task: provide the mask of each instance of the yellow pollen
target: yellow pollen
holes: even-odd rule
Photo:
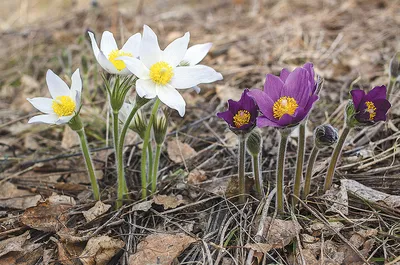
[[[367,107],[367,109],[365,111],[369,113],[369,118],[372,122],[373,121],[376,115],[376,108],[373,102],[369,101],[365,102],[365,103]]]
[[[233,119],[233,123],[237,129],[243,126],[248,124],[250,120],[251,116],[251,114],[246,110],[240,110],[234,115]]]
[[[150,77],[153,81],[155,83],[159,85],[164,85],[168,83],[170,81],[174,74],[172,66],[171,66],[167,63],[163,61],[161,61],[154,64],[150,67]]]
[[[75,110],[76,105],[75,103],[70,96],[59,96],[55,99],[53,100],[52,107],[53,110],[59,117],[64,116],[68,116],[73,114]]]
[[[279,119],[285,114],[293,115],[298,107],[298,105],[296,101],[293,97],[289,97],[283,96],[276,101],[273,106],[273,114],[274,118]]]
[[[117,49],[111,51],[108,57],[108,59],[115,67],[118,71],[120,71],[126,68],[124,61],[115,59],[122,56],[134,57],[133,56],[131,53],[125,52]]]

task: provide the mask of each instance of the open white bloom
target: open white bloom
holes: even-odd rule
[[[120,50],[119,50],[116,42],[111,32],[105,31],[102,36],[100,45],[100,49],[99,49],[93,33],[88,31],[91,41],[93,51],[96,58],[99,64],[108,72],[112,74],[128,75],[132,73],[126,68],[125,62],[116,58],[121,56],[130,57],[138,57],[140,48],[141,34],[137,33],[130,37]]]
[[[196,65],[201,61],[202,61],[212,47],[212,43],[206,43],[202,44],[199,44],[189,47],[183,59],[180,63],[180,66],[192,66]],[[197,86],[194,86],[193,89],[199,94],[201,89]]]
[[[81,102],[82,81],[80,75],[78,68],[73,74],[71,88],[58,76],[50,70],[47,71],[46,80],[49,91],[52,98],[36,97],[38,98],[26,98],[34,107],[45,114],[33,117],[27,122],[30,123],[62,124],[64,124],[69,122],[78,112],[80,108]]]
[[[188,49],[189,37],[189,32],[182,37],[175,40],[171,43],[162,51],[159,46],[156,34],[145,24],[139,54],[140,60],[136,58],[123,56],[119,58],[124,61],[128,69],[139,78],[136,83],[136,90],[139,96],[150,99],[157,97],[165,104],[171,108],[176,109],[182,117],[184,116],[186,103],[181,95],[176,89],[184,89],[194,87],[201,83],[208,83],[223,79],[222,75],[210,67],[202,65],[179,66],[182,60],[183,60]]]

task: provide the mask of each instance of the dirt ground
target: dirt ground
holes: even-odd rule
[[[289,209],[286,216],[276,218],[273,195],[261,200],[251,197],[244,206],[230,198],[236,191],[235,178],[237,171],[236,138],[214,114],[224,109],[227,99],[238,99],[244,88],[262,88],[266,73],[278,74],[283,67],[291,69],[312,61],[317,74],[325,79],[318,104],[314,108],[308,123],[306,159],[312,147],[312,130],[320,124],[329,123],[341,130],[350,85],[368,90],[374,86],[387,84],[389,59],[400,49],[400,0],[226,0],[206,1],[184,0],[102,0],[97,1],[29,0],[3,0],[0,12],[0,125],[0,264],[130,264],[400,264],[400,188],[399,139],[400,118],[399,87],[393,91],[390,121],[368,130],[354,130],[347,140],[335,177],[335,188],[327,195],[319,196],[332,148],[321,152],[314,169],[313,196],[302,202],[298,209]],[[172,111],[167,142],[161,157],[159,195],[147,201],[140,201],[140,139],[132,132],[128,134],[125,158],[128,185],[131,190],[131,198],[121,210],[114,210],[116,178],[107,100],[101,76],[102,72],[93,55],[87,31],[93,31],[98,41],[104,29],[112,31],[120,44],[134,33],[142,31],[143,23],[151,26],[157,34],[162,48],[189,30],[191,36],[190,45],[212,41],[213,47],[203,62],[222,73],[224,80],[203,86],[200,95],[188,90],[184,95],[187,105],[185,118]],[[46,69],[51,69],[68,82],[72,72],[80,67],[84,84],[82,113],[102,192],[102,204],[98,205],[91,199],[90,188],[76,135],[65,126],[29,125],[26,120],[37,114],[26,98],[49,95],[45,80]],[[264,147],[262,155],[262,170],[267,192],[274,188],[278,136],[274,129],[263,129]],[[287,195],[289,199],[296,155],[297,137],[295,132],[289,140],[286,171]],[[88,220],[86,212],[94,206],[105,211]],[[251,161],[248,157],[246,171],[251,178]]]

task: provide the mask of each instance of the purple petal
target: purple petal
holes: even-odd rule
[[[238,104],[240,103],[235,101],[231,99],[229,100],[228,101],[228,109],[231,113],[236,114],[241,108],[240,104]]]
[[[302,107],[305,107],[308,101],[308,98],[311,96],[313,88],[309,83],[309,77],[310,75],[306,69],[302,68],[296,68],[288,77],[286,81],[283,89],[283,93],[285,96],[292,97],[296,100],[298,105]]]
[[[281,126],[277,123],[274,121],[269,120],[269,119],[264,116],[259,116],[256,121],[257,127],[261,128],[264,127],[270,126],[271,127],[283,127]]]
[[[242,95],[240,101],[239,99],[239,103],[242,109],[249,111],[251,113],[255,113],[253,112],[257,111],[257,105],[253,99],[248,95],[249,89],[245,89]]]
[[[386,86],[382,85],[383,86],[378,86],[374,87],[371,91],[369,91],[365,97],[365,101],[373,101],[377,99],[386,99]]]
[[[284,85],[284,83],[280,78],[276,76],[271,74],[267,74],[266,79],[264,86],[264,92],[268,94],[271,99],[275,102],[276,101],[280,98],[282,93],[282,89]]]
[[[254,89],[250,91],[249,90],[248,95],[254,99],[263,115],[267,117],[267,118],[271,120],[276,120],[274,119],[272,110],[273,110],[274,101],[268,96],[268,94],[258,89]]]
[[[313,105],[319,98],[318,96],[314,94],[315,95],[312,95],[309,99],[308,103],[307,104],[304,108],[305,113],[307,113],[304,115],[308,115],[308,114],[311,110],[313,106]]]
[[[378,110],[380,110],[386,112],[390,109],[391,105],[389,101],[385,99],[377,99],[372,101],[377,109]]]
[[[280,79],[283,80],[281,81],[285,83],[287,78],[291,72],[285,68],[281,70],[280,75]]]
[[[378,110],[376,112],[376,117],[375,115],[374,120],[375,122],[380,121],[386,121],[387,117],[387,115],[386,117],[387,113],[386,111]]]
[[[365,92],[362,90],[357,89],[355,90],[351,90],[350,92],[352,96],[354,106],[356,110],[359,110],[360,104],[362,102],[365,95]]]
[[[223,119],[231,126],[233,126],[233,116],[232,111],[231,113],[228,109],[228,111],[222,112],[217,113],[217,115],[218,117]]]
[[[277,124],[281,127],[285,127],[291,125],[293,125],[297,122],[293,122],[294,118],[294,117],[288,114],[284,114],[277,122]]]

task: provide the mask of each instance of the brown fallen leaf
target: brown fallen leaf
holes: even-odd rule
[[[329,222],[329,227],[323,223],[319,222],[316,222],[311,225],[307,229],[309,233],[311,233],[312,236],[318,236],[322,234],[325,236],[335,235],[336,233],[333,231],[331,230],[333,229],[338,232],[342,230],[345,226],[343,223],[334,221],[333,222]]]
[[[26,196],[13,198],[5,199],[0,199],[0,207],[5,208],[24,210],[30,207],[34,206],[40,201],[41,197],[40,195],[35,195],[33,196]]]
[[[61,147],[65,149],[70,149],[75,146],[78,145],[79,145],[79,139],[78,134],[74,131],[68,126],[65,126],[64,132],[63,133],[63,137],[61,143]]]
[[[82,212],[87,222],[89,222],[93,220],[99,216],[107,212],[111,207],[111,205],[105,204],[100,201],[97,201],[95,205],[91,208],[89,210],[85,211]]]
[[[111,259],[119,250],[125,246],[125,243],[121,240],[112,238],[108,236],[101,236],[97,237],[94,237],[89,240],[84,250],[81,254],[81,258],[80,259],[83,265],[106,265]]]
[[[53,195],[43,202],[39,202],[36,206],[27,208],[19,220],[24,224],[35,229],[47,232],[56,232],[65,226],[65,222],[67,221],[67,215],[68,211],[75,203],[74,199],[70,197],[61,195]]]
[[[1,257],[10,252],[22,252],[23,250],[23,246],[29,237],[29,231],[26,231],[25,233],[18,236],[9,238],[2,241],[0,241],[0,257]]]
[[[328,208],[326,212],[340,213],[346,215],[348,215],[348,196],[347,192],[346,187],[342,185],[338,188],[337,185],[333,185],[331,189],[326,192],[326,193],[322,196],[328,200],[328,201],[333,202],[329,209]]]
[[[175,234],[163,234],[154,234],[150,235],[145,238],[138,244],[136,253],[129,257],[129,261],[128,265],[143,265],[152,264],[167,265],[171,265],[174,260],[192,243],[196,242],[197,240],[183,233]]]
[[[274,246],[274,248],[281,248],[289,244],[297,235],[301,231],[301,227],[299,223],[295,221],[291,220],[286,220],[274,219],[268,217],[265,222],[264,236],[267,237],[266,243]]]
[[[151,200],[148,200],[150,201],[144,201],[134,205],[132,207],[130,210],[133,211],[142,211],[146,212],[150,209],[152,208],[152,203],[155,201]]]
[[[178,206],[185,203],[186,202],[182,199],[180,199],[175,196],[160,195],[156,195],[153,199],[155,204],[161,205],[163,206],[165,210],[170,209],[176,208]]]
[[[198,184],[206,180],[207,180],[207,176],[205,175],[205,171],[197,169],[195,169],[191,171],[188,176],[188,180],[187,180],[189,184]]]
[[[232,99],[236,101],[240,99],[241,95],[243,92],[243,90],[235,88],[236,87],[231,87],[227,85],[216,85],[216,93],[221,102],[226,102],[230,99]]]
[[[14,198],[17,197],[21,196],[32,195],[32,193],[26,190],[18,189],[17,186],[10,182],[4,182],[0,184],[0,199]]]
[[[167,146],[168,144],[167,151],[168,155],[171,160],[176,163],[180,163],[184,161],[197,155],[197,152],[191,147],[187,143],[183,143],[177,139],[169,141],[168,142]]]

